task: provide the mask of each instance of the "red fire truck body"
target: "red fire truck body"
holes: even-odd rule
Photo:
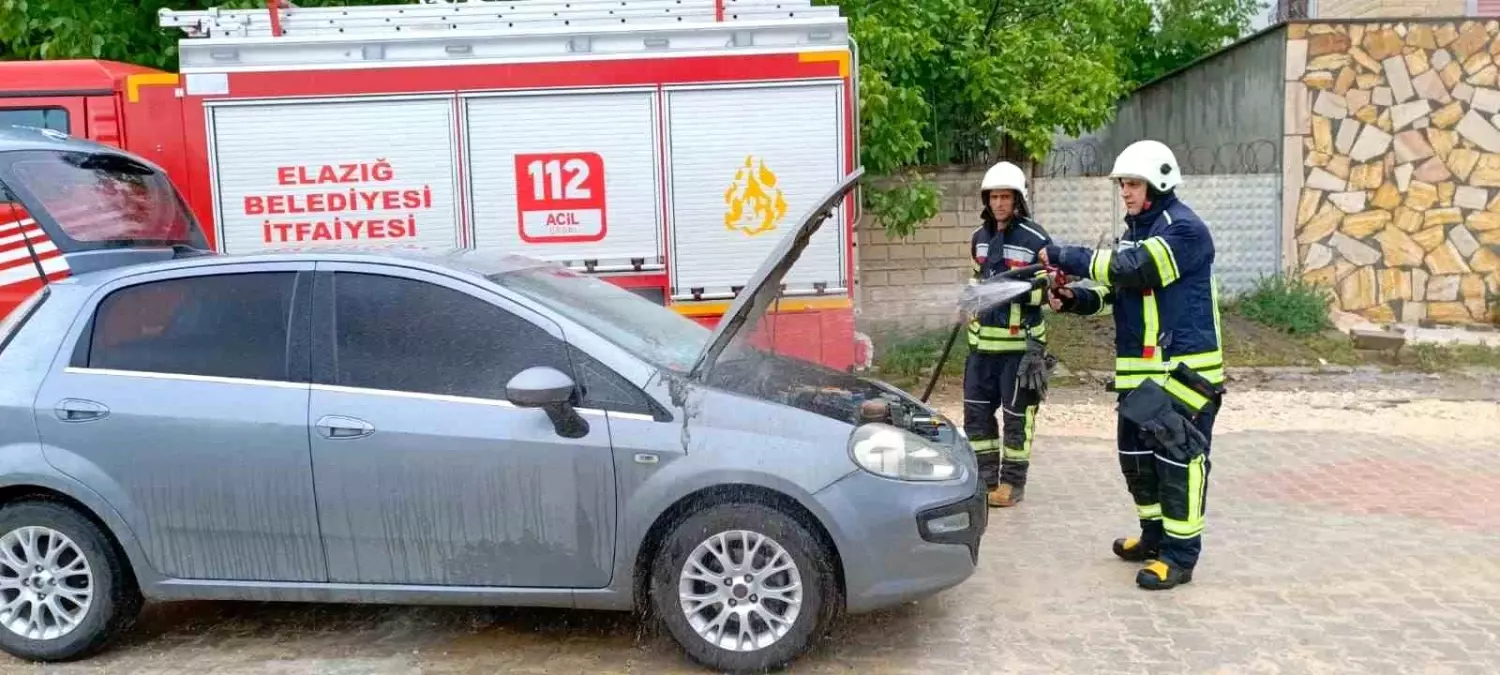
[[[529,255],[590,271],[711,326],[799,214],[858,162],[857,64],[853,42],[836,7],[813,7],[808,0],[473,0],[357,7],[245,10],[161,11],[162,26],[183,29],[178,74],[104,61],[0,62],[0,122],[46,127],[125,148],[163,167],[220,252],[311,249],[322,245],[459,249]],[[854,197],[841,206],[836,228],[820,231],[786,280],[785,295],[771,318],[776,350],[843,369],[869,358],[854,328]],[[19,290],[0,289],[0,304]]]

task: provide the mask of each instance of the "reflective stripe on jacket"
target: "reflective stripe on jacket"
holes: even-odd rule
[[[1225,380],[1217,285],[1213,275],[1215,248],[1211,233],[1201,219],[1172,193],[1159,197],[1142,214],[1126,217],[1127,231],[1114,250],[1094,250],[1083,247],[1055,247],[1053,262],[1070,276],[1091,278],[1099,287],[1077,290],[1078,303],[1071,310],[1082,315],[1113,313],[1116,334],[1116,390],[1134,390],[1149,377],[1195,408],[1199,398],[1164,376],[1181,361],[1215,385]]]
[[[1039,252],[1053,241],[1042,226],[1024,217],[1015,216],[1007,227],[1001,228],[988,221],[976,229],[971,236],[970,252],[972,273],[969,283],[974,284],[1010,269],[1034,264],[1039,261]],[[970,350],[989,353],[1024,352],[1028,335],[1042,342],[1046,341],[1046,323],[1042,316],[1042,308],[1046,303],[1044,289],[1038,289],[1017,301],[985,310],[969,323],[968,338]]]

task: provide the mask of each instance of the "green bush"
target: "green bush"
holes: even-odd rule
[[[1227,309],[1257,323],[1280,330],[1293,335],[1308,335],[1318,333],[1333,327],[1328,311],[1331,295],[1327,289],[1297,277],[1289,278],[1280,274],[1259,279],[1255,288],[1245,293],[1233,301]]]

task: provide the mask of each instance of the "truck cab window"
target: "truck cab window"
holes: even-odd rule
[[[53,130],[66,133],[70,132],[70,122],[68,112],[62,108],[0,108],[0,126],[16,125]]]

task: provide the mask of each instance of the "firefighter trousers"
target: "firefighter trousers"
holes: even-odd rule
[[[1129,491],[1134,502],[1141,530],[1141,543],[1147,550],[1160,549],[1157,558],[1175,567],[1191,570],[1198,562],[1204,525],[1208,479],[1211,468],[1212,433],[1218,406],[1209,406],[1191,420],[1209,444],[1204,453],[1185,464],[1154,452],[1143,444],[1138,426],[1122,416],[1118,418],[1118,459]],[[1120,392],[1121,399],[1130,392]]]
[[[1035,422],[1039,401],[1036,393],[1018,386],[1019,368],[1024,352],[1002,353],[970,352],[966,362],[964,382],[964,429],[976,453],[980,475],[987,488],[992,489],[1002,482],[1014,486],[1024,486],[1027,479]]]

